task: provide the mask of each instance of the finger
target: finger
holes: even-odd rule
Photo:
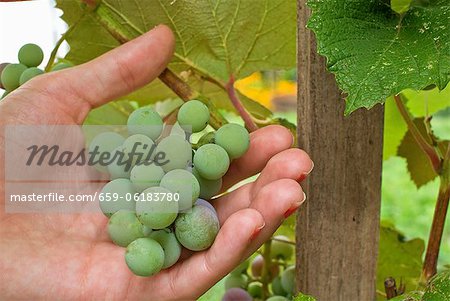
[[[149,83],[159,75],[171,59],[174,47],[174,38],[170,29],[165,26],[159,26],[129,42],[108,52],[101,56],[89,62],[75,67],[37,77],[33,82],[34,88],[38,87],[45,89],[46,93],[61,101],[70,100],[67,104],[72,111],[77,112],[73,109],[74,105],[87,105],[91,107],[97,107],[107,102],[129,93]],[[74,103],[74,97],[77,102]]]
[[[223,180],[223,191],[240,181],[258,173],[263,169],[269,159],[276,154],[291,147],[293,143],[293,137],[289,130],[281,126],[276,125],[272,125],[260,129],[252,133],[250,137],[250,147],[246,154],[232,163],[229,170]]]
[[[264,168],[256,181],[245,185],[217,199],[211,201],[218,213],[220,221],[224,221],[232,214],[238,210],[249,207],[252,200],[264,186],[281,179],[289,179],[297,181],[301,180],[307,173],[308,175],[313,167],[313,163],[309,157],[304,151],[297,149],[288,149],[272,157]]]
[[[271,158],[255,182],[252,188],[252,196],[256,195],[260,190],[263,187],[272,182],[282,179],[291,179],[301,183],[312,170],[314,165],[308,154],[302,150],[298,149],[289,149],[278,154]]]
[[[260,232],[253,242],[248,254],[249,255],[272,236],[272,235],[287,217],[296,211],[306,199],[306,197],[299,183],[291,179],[281,179],[264,186],[258,193],[254,200],[250,203],[250,208],[254,209],[261,213],[266,223],[265,227]]]

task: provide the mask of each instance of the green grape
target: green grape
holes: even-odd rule
[[[72,63],[66,62],[60,62],[56,64],[51,68],[51,71],[59,71],[61,70],[70,68],[74,66]]]
[[[14,90],[20,86],[20,78],[22,74],[27,68],[25,65],[21,64],[10,64],[4,68],[1,74],[1,81],[3,86],[5,90],[10,92]]]
[[[171,135],[177,135],[183,137],[185,140],[186,138],[186,133],[182,127],[180,126],[178,122],[177,122],[171,127],[170,134]]]
[[[44,71],[40,69],[35,67],[32,67],[25,70],[20,77],[19,81],[20,85],[22,85],[31,79],[35,77],[44,73]]]
[[[237,275],[228,275],[225,279],[225,290],[228,290],[232,288],[241,288],[246,289],[247,287],[248,280],[248,276],[247,276],[243,274],[239,274]]]
[[[110,175],[111,180],[112,179],[125,178],[130,178],[130,173],[131,171],[127,164],[127,157],[123,152],[122,146],[120,146],[120,147],[113,151],[112,152],[112,156],[114,156],[115,160],[107,165],[107,170]],[[135,190],[139,193],[141,191]]]
[[[210,180],[217,180],[224,176],[228,170],[230,162],[227,152],[221,147],[217,145],[213,144],[207,144],[202,146],[195,152],[194,159],[194,167],[203,178]]]
[[[161,167],[154,164],[147,165],[145,164],[141,164],[133,167],[131,174],[130,179],[133,184],[138,192],[141,192],[150,187],[159,186],[161,180],[164,176],[165,173]]]
[[[208,180],[202,177],[196,169],[197,168],[193,168],[192,171],[193,174],[197,179],[200,185],[200,198],[207,200],[209,200],[220,192],[222,185],[222,178],[220,178],[216,180]]]
[[[161,180],[160,186],[165,188],[174,193],[179,193],[179,210],[182,211],[187,210],[191,208],[199,196],[200,192],[200,187],[199,183],[193,174],[188,171],[184,169],[177,169],[169,171]]]
[[[179,259],[181,254],[182,248],[175,235],[171,230],[167,229],[155,231],[148,236],[158,242],[162,247],[164,251],[165,257],[164,264],[162,268],[165,269],[170,267],[174,265]]]
[[[152,139],[145,135],[141,134],[136,134],[128,137],[124,142],[122,147],[122,151],[126,154],[127,158],[131,159],[133,161],[133,165],[142,162],[150,160],[150,155],[154,148],[155,148],[155,144]],[[132,153],[134,149],[134,154]]]
[[[0,78],[3,71],[10,63],[1,63],[0,66]],[[0,89],[5,89],[1,81],[0,79]]]
[[[34,44],[26,44],[20,48],[18,55],[19,62],[24,65],[28,67],[35,67],[39,66],[42,62],[44,57],[44,54],[42,50],[38,45]]]
[[[137,218],[135,213],[132,211],[124,210],[120,210],[112,215],[108,223],[108,232],[111,239],[115,244],[124,247],[128,246],[131,242],[139,238],[144,237],[143,226]]]
[[[92,153],[96,151],[101,154],[102,153],[109,153],[113,156],[117,148],[122,145],[125,140],[122,136],[114,132],[103,132],[94,137],[89,146],[89,152]],[[100,164],[96,164],[95,166],[99,171],[103,172],[107,172],[107,166],[103,166]],[[98,153],[94,158],[97,162],[99,160],[100,156]]]
[[[178,213],[178,203],[173,198],[173,193],[164,188],[160,187],[152,187],[143,191],[140,196],[138,201],[136,203],[136,210],[139,220],[146,226],[152,229],[163,229],[171,225],[177,217]]]
[[[240,157],[245,154],[249,147],[250,143],[250,137],[248,132],[243,126],[236,124],[226,124],[217,130],[215,134],[215,143],[225,149],[231,159],[235,159]]]
[[[157,165],[160,164],[164,171],[168,172],[175,169],[185,169],[191,163],[192,159],[192,151],[191,144],[184,139],[180,136],[176,135],[171,135],[161,140],[153,153],[153,159]],[[157,157],[163,155],[164,158],[157,159]]]
[[[264,259],[262,255],[257,255],[253,260],[251,264],[251,268],[252,274],[255,277],[261,277],[262,275],[263,269],[265,265]],[[276,263],[272,263],[271,266],[269,273],[270,272],[271,279],[279,275],[279,265]]]
[[[262,296],[262,292],[263,288],[262,283],[258,282],[253,282],[249,284],[247,290],[250,295],[254,298],[261,298]]]
[[[290,300],[285,297],[281,296],[273,296],[269,298],[265,301],[288,301]]]
[[[144,225],[143,228],[143,232],[145,237],[149,237],[153,231],[152,229]]]
[[[100,193],[100,207],[102,211],[107,217],[111,217],[114,213],[122,209],[131,211],[135,211],[136,206],[135,197],[136,193],[132,184],[128,179],[115,179],[105,185]]]
[[[241,288],[232,288],[228,290],[227,290],[224,295],[222,299],[222,301],[253,301],[253,299],[249,294],[249,293]]]
[[[127,122],[128,130],[131,135],[136,134],[140,134],[145,135],[152,139],[152,140],[156,140],[160,135],[163,129],[163,121],[159,114],[149,107],[141,107],[130,114]]]
[[[217,212],[213,205],[207,201],[199,198],[195,203],[195,205],[203,206],[209,209],[217,216]]]
[[[281,277],[277,276],[272,281],[272,290],[273,294],[281,296],[286,296],[287,294],[287,293],[284,289],[281,282]]]
[[[209,209],[203,206],[194,206],[190,211],[179,215],[175,222],[175,231],[178,241],[186,248],[193,251],[201,251],[207,249],[212,245],[219,230],[220,225],[219,224],[218,217]]]
[[[285,269],[281,275],[281,284],[283,288],[287,293],[294,294],[295,292],[295,266],[291,266]]]
[[[274,258],[280,258],[286,260],[287,260],[291,259],[293,255],[295,250],[293,245],[290,242],[289,238],[285,236],[280,235],[273,237],[277,240],[273,240],[271,246],[271,257]],[[287,241],[285,242],[282,241]]]
[[[199,132],[203,130],[207,125],[209,121],[210,117],[210,113],[208,107],[200,101],[196,100],[192,100],[183,104],[179,110],[177,117],[178,123],[183,127],[191,127],[193,133]]]
[[[249,261],[248,259],[244,261],[238,266],[229,274],[234,275],[246,274],[249,266]]]
[[[157,274],[162,269],[164,262],[165,258],[164,251],[160,244],[154,240],[150,238],[138,238],[129,244],[126,251],[125,256],[126,264],[135,275],[147,277]]]

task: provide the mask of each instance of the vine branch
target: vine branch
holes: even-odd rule
[[[442,170],[440,177],[440,184],[438,196],[434,214],[432,226],[430,232],[422,273],[422,278],[428,281],[432,277],[437,273],[437,265],[444,228],[449,205],[450,195],[450,145],[449,143],[443,163]]]
[[[238,96],[235,89],[234,85],[235,81],[233,76],[231,76],[226,86],[226,89],[231,102],[240,115],[244,121],[246,128],[251,132],[255,131],[259,128],[258,127],[255,123],[250,114],[243,105]]]
[[[394,98],[398,109],[403,118],[406,123],[408,128],[415,140],[417,144],[420,148],[426,155],[428,157],[435,172],[438,174],[440,173],[441,165],[441,160],[435,149],[429,144],[417,128],[413,121],[402,100],[400,95],[395,95]]]

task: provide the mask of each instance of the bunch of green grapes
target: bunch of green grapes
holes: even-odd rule
[[[203,251],[212,245],[219,230],[219,220],[215,208],[207,201],[221,192],[222,179],[229,167],[230,161],[243,155],[249,147],[249,135],[246,129],[239,125],[233,124],[225,125],[212,134],[213,138],[201,146],[192,145],[189,134],[203,131],[209,123],[210,115],[208,107],[198,100],[191,100],[182,105],[179,110],[176,124],[172,127],[165,125],[161,116],[150,107],[141,107],[130,114],[127,124],[128,138],[114,132],[105,132],[95,137],[89,145],[89,151],[108,152],[115,158],[123,158],[105,166],[96,166],[100,171],[109,173],[111,181],[105,185],[99,195],[101,211],[109,218],[108,232],[112,241],[119,246],[127,248],[125,255],[126,264],[134,274],[141,276],[151,276],[173,265],[178,261],[183,248],[193,251]]]
[[[250,260],[247,260],[242,263],[225,278],[225,293],[221,301],[234,301],[238,300],[247,301],[259,300],[270,301],[284,301],[291,300],[295,292],[295,266],[287,264],[292,260],[294,253],[294,247],[291,241],[285,236],[275,236],[271,243],[270,252],[270,258],[265,258],[260,254]],[[269,268],[265,268],[268,262],[270,262]],[[262,283],[267,283],[266,288]]]
[[[37,67],[42,63],[44,56],[42,49],[38,45],[29,43],[21,47],[18,53],[18,57],[19,63],[4,63],[0,64],[0,89],[6,90],[0,99],[4,98],[8,94],[31,79],[44,73],[45,72]],[[52,68],[52,72],[73,66],[67,63],[59,63]]]

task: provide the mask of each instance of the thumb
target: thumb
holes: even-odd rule
[[[114,49],[91,61],[75,67],[37,77],[34,81],[30,81],[34,88],[43,90],[54,99],[64,102],[70,112],[74,114],[86,114],[86,104],[91,108],[100,106],[121,96],[128,94],[152,81],[162,72],[172,57],[174,49],[174,37],[172,31],[167,26],[161,25],[139,37]],[[73,116],[75,120],[83,120],[85,116]]]

